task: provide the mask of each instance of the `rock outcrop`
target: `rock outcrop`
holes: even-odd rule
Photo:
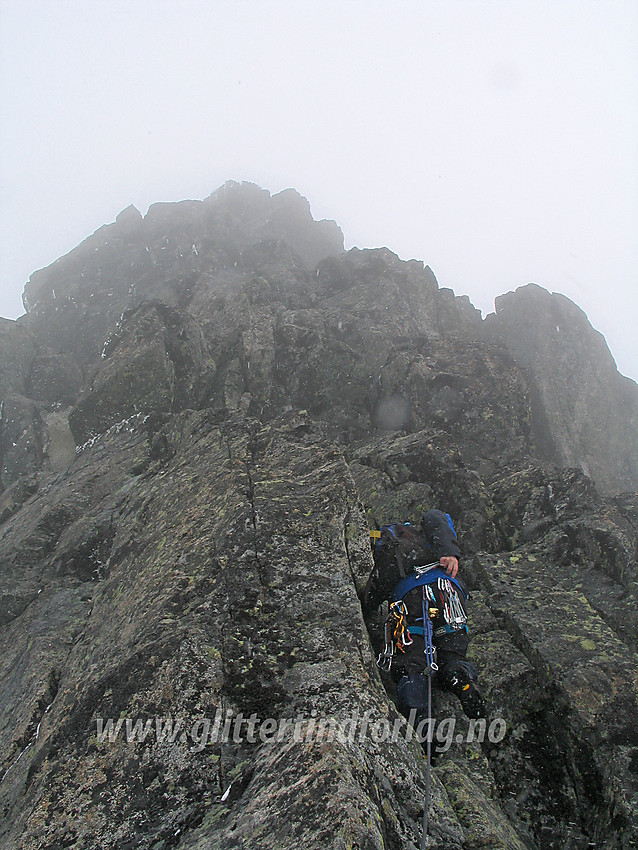
[[[0,642],[0,844],[9,848],[183,848],[414,848],[420,845],[426,782],[424,753],[393,703],[393,685],[376,667],[381,618],[363,619],[358,596],[371,567],[368,527],[441,505],[454,516],[463,547],[463,573],[471,589],[472,658],[479,668],[489,711],[489,727],[471,726],[452,695],[437,692],[436,760],[431,775],[429,846],[444,848],[630,848],[638,842],[637,614],[638,505],[637,386],[618,374],[605,344],[575,304],[531,285],[503,297],[485,321],[466,299],[440,287],[427,265],[401,261],[389,249],[346,251],[335,223],[313,221],[307,202],[292,190],[273,196],[255,186],[230,183],[203,201],[155,205],[144,218],[132,207],[52,266],[33,275],[25,291],[26,316],[0,323]]]
[[[496,313],[486,317],[487,335],[502,340],[533,382],[532,415],[537,421],[537,451],[563,466],[579,466],[604,491],[613,493],[638,489],[638,397],[635,383],[619,374],[603,336],[592,329],[584,312],[565,296],[547,291],[535,285],[529,285],[496,299]]]

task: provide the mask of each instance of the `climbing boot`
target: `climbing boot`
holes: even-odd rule
[[[470,677],[464,669],[457,669],[452,674],[449,681],[449,688],[459,700],[467,717],[471,719],[477,719],[486,716],[486,709],[485,704],[479,689],[476,684]]]

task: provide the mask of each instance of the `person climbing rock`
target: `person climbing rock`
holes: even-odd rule
[[[466,614],[463,605],[467,594],[458,574],[460,551],[452,519],[440,510],[432,509],[425,513],[418,528],[408,523],[391,525],[370,534],[376,539],[374,546],[374,566],[362,596],[363,612],[368,613],[388,600],[389,610],[385,626],[385,650],[379,657],[379,666],[391,671],[397,686],[399,709],[408,717],[415,708],[417,723],[427,717],[428,695],[427,675],[435,675],[439,686],[454,693],[459,699],[466,715],[472,719],[484,716],[485,706],[477,684],[477,669],[466,657],[469,640]]]

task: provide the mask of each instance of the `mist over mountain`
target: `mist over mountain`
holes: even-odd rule
[[[398,722],[391,686],[376,669],[379,618],[363,620],[358,596],[372,566],[368,528],[440,506],[454,517],[463,549],[462,572],[471,589],[471,655],[480,672],[491,717],[503,719],[508,731],[499,743],[454,742],[434,765],[431,847],[628,848],[638,840],[636,605],[638,541],[638,385],[619,374],[605,341],[574,302],[531,283],[496,299],[496,312],[483,319],[467,298],[440,286],[428,265],[400,259],[388,248],[347,251],[337,223],[313,220],[308,202],[292,189],[275,195],[252,184],[228,182],[205,200],[153,205],[144,217],[131,206],[57,262],[31,276],[24,293],[25,317],[0,321],[0,612],[3,686],[0,692],[0,837],[7,848],[158,848],[418,847],[424,790],[424,755],[415,741],[358,738],[320,744],[285,728],[278,740],[228,740],[195,747],[190,737],[100,740],[97,723],[107,719],[181,718],[185,729],[218,713],[295,720],[307,731],[314,717],[370,713],[371,722]],[[439,694],[442,709],[464,732],[468,724],[453,696]]]

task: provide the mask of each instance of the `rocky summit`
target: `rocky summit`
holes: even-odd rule
[[[532,284],[498,298],[495,313],[483,319],[467,298],[444,289],[422,262],[401,260],[387,248],[347,251],[336,223],[313,220],[308,202],[292,189],[275,195],[250,184],[228,183],[205,200],[153,205],[144,217],[132,207],[27,283],[24,317],[0,321],[0,568],[0,846],[9,850],[170,850],[308,849],[413,850],[422,844],[425,799],[430,802],[425,846],[442,850],[628,848],[638,846],[638,578],[638,385],[619,374],[605,342],[575,303]],[[431,506],[452,514],[462,547],[461,573],[470,589],[471,658],[479,670],[488,718],[470,723],[455,697],[434,687],[437,719],[430,776],[424,749],[396,707],[394,685],[375,663],[382,646],[382,612],[364,620],[359,597],[372,566],[369,530],[394,520],[416,520]]]

